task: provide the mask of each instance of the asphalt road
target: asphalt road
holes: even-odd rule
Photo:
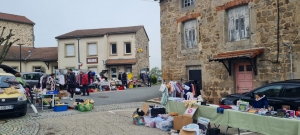
[[[70,99],[64,99],[60,101],[64,103],[66,102],[71,106],[73,106],[74,101],[79,98],[82,99],[93,99],[95,102],[95,106],[113,104],[125,103],[134,102],[141,102],[146,101],[153,98],[161,97],[161,92],[158,91],[160,86],[161,85],[155,85],[151,87],[142,87],[130,89],[128,89],[120,91],[108,91],[104,92],[90,93],[90,96],[88,96],[74,95],[73,101],[70,101]],[[33,112],[29,105],[28,112],[31,113]],[[42,111],[40,107],[37,107],[38,111]]]

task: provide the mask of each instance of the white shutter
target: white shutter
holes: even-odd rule
[[[66,56],[75,56],[75,51],[74,44],[70,44],[66,45]]]
[[[91,43],[93,44],[88,44],[88,55],[97,55],[97,47],[95,43]]]

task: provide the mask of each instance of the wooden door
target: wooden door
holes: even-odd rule
[[[246,62],[242,63],[237,63],[235,67],[236,83],[236,93],[243,93],[248,92],[252,90],[253,90],[253,69],[250,63],[249,62]]]

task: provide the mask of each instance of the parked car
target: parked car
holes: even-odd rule
[[[261,92],[267,97],[268,103],[269,105],[274,107],[274,110],[281,109],[283,104],[284,105],[289,105],[291,110],[298,110],[298,107],[300,107],[300,78],[299,80],[295,79],[296,80],[289,80],[278,82],[271,83],[255,89],[249,92],[240,94],[232,94],[225,97],[220,100],[220,104],[232,105],[236,105],[236,103],[239,99],[252,103],[255,99],[255,94],[259,92]]]
[[[158,77],[158,82],[162,82],[162,77]]]
[[[35,84],[37,86],[41,76],[42,76],[46,73],[36,72],[22,72],[21,75],[22,75],[22,79],[29,84],[31,88],[33,88]]]
[[[9,94],[3,93],[1,94],[0,92],[0,115],[15,114],[19,114],[17,115],[22,116],[26,115],[27,111],[27,99],[25,94],[25,90],[22,86],[21,84],[17,84],[16,86],[15,84],[15,89],[19,91],[19,93]],[[13,82],[13,81],[17,82],[17,81],[14,75],[7,73],[0,73],[0,89],[9,88],[10,88],[11,84],[8,82]]]

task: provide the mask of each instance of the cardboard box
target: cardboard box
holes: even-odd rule
[[[192,108],[187,108],[185,112],[182,116],[174,116],[173,127],[174,130],[178,130],[182,129],[182,127],[187,125],[193,123],[193,116],[196,111],[198,107],[194,106],[190,107]]]
[[[149,109],[150,108],[148,104],[143,104],[142,110],[145,114],[144,115],[145,117],[148,113]]]
[[[194,135],[195,133],[195,131],[185,131],[181,129],[179,135]]]

